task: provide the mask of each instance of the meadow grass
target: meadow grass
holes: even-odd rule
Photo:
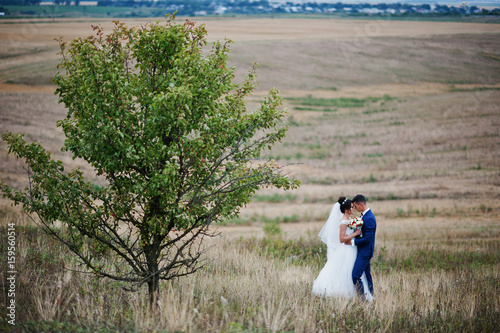
[[[337,109],[327,108],[323,108],[305,107],[294,107],[294,110],[301,111],[310,111],[327,112],[333,112],[337,111]]]
[[[277,193],[276,192],[268,195],[264,194],[257,194],[252,197],[252,201],[258,202],[262,202],[277,203],[288,201],[292,202],[296,200],[297,196],[297,195],[290,193],[283,193],[285,194]]]
[[[262,223],[266,224],[271,223],[292,223],[301,221],[308,216],[300,216],[297,214],[293,214],[291,215],[286,215],[273,217],[269,217],[265,215],[240,216],[231,218],[219,223],[224,226],[231,225],[235,226],[242,225],[251,225],[254,223]]]
[[[311,294],[312,283],[325,262],[326,249],[314,232],[291,234],[279,230],[266,236],[250,236],[243,234],[238,237],[223,236],[213,241],[215,245],[209,253],[205,267],[197,273],[174,281],[163,283],[157,309],[150,309],[145,288],[133,293],[124,291],[120,283],[99,278],[85,272],[65,249],[19,215],[3,212],[0,221],[4,235],[6,223],[16,223],[17,243],[18,296],[17,325],[13,331],[34,332],[44,331],[73,332],[339,332],[366,331],[395,332],[493,332],[500,326],[500,255],[499,230],[485,231],[480,223],[473,226],[466,222],[433,230],[414,223],[405,223],[405,229],[391,228],[378,234],[376,252],[372,262],[372,272],[375,284],[375,303],[366,303],[359,299],[354,300],[317,297]],[[5,282],[3,282],[2,303],[6,301]],[[441,238],[428,237],[433,232],[440,232]],[[3,255],[7,247],[4,241],[0,247]],[[2,275],[7,271],[2,266]]]
[[[367,105],[371,103],[382,101],[389,101],[395,99],[387,94],[382,97],[377,97],[355,98],[350,97],[330,98],[318,98],[308,95],[308,96],[300,98],[293,97],[288,99],[292,104],[297,105],[316,107],[334,107],[343,108],[362,107]],[[295,110],[316,110],[310,108],[296,107]],[[321,109],[317,111],[337,111],[330,109]]]
[[[500,90],[500,87],[494,87],[482,86],[469,88],[455,87],[451,86],[450,89],[451,92],[466,92],[485,91],[496,91]]]

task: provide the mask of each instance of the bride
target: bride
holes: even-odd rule
[[[344,244],[361,233],[359,229],[353,230],[347,227],[350,217],[354,210],[351,200],[341,196],[338,201],[333,207],[329,217],[325,225],[320,232],[319,236],[323,242],[327,244],[327,261],[324,267],[319,274],[313,285],[312,292],[317,295],[353,298],[355,294],[354,284],[352,278],[352,272],[357,253],[357,247],[350,246]],[[372,301],[373,297],[368,290],[366,277],[364,273],[362,279],[365,297],[367,301]]]

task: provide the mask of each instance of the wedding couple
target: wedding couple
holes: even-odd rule
[[[357,195],[351,200],[341,196],[335,204],[326,223],[318,235],[322,241],[327,244],[327,261],[313,285],[312,292],[317,295],[353,298],[356,293],[368,301],[373,301],[373,285],[370,270],[370,261],[373,256],[376,227],[376,220],[366,202],[366,198],[362,195]],[[348,227],[352,221],[350,217],[355,210],[360,211],[363,222],[362,228],[352,229]]]

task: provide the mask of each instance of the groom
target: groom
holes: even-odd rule
[[[373,296],[373,284],[370,269],[370,261],[374,254],[374,250],[376,227],[376,221],[375,217],[368,206],[367,207],[366,199],[363,195],[359,194],[352,199],[352,202],[356,210],[361,213],[361,216],[364,223],[361,229],[362,233],[362,237],[358,239],[353,238],[351,242],[352,246],[357,246],[358,250],[356,260],[354,264],[352,275],[353,282],[357,293],[362,296],[364,295],[363,290],[363,286],[361,281],[361,277],[365,272],[369,290]]]

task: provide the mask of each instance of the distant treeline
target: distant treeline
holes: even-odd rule
[[[429,15],[436,16],[459,15],[500,15],[500,7],[491,10],[481,9],[476,6],[469,6],[465,4],[459,7],[443,5],[392,3],[379,3],[375,4],[365,3],[355,4],[310,2],[300,3],[275,3],[264,0],[260,1],[202,0],[176,0],[160,1],[112,0],[98,0],[97,6],[108,7],[145,7],[162,9],[168,12],[176,12],[180,15],[200,16],[207,15],[250,14],[275,14],[286,13],[290,14],[301,13],[330,14],[338,13],[361,16],[378,15],[400,16],[413,15]],[[0,0],[0,5],[39,5],[41,0]],[[79,5],[80,0],[53,0],[54,5]]]

